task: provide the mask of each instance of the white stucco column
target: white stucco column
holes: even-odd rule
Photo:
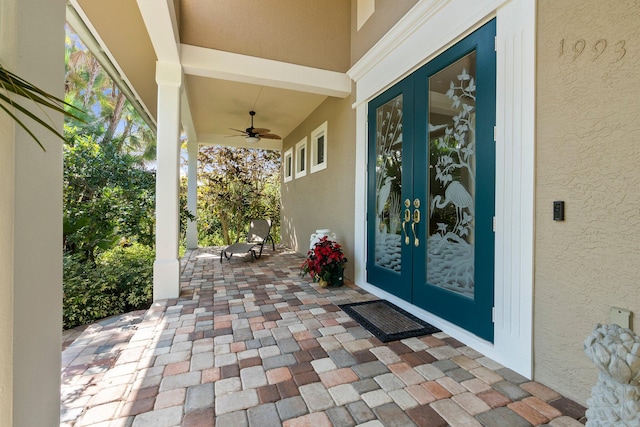
[[[188,181],[187,204],[187,209],[192,215],[197,216],[197,159],[199,146],[198,142],[189,140],[188,143]],[[188,249],[198,249],[197,220],[189,220],[187,225],[186,236],[186,244]]]
[[[23,120],[44,144],[45,151],[4,112],[0,110],[0,426],[36,426],[51,427],[60,425],[60,381],[62,313],[62,141],[29,119]],[[64,98],[64,44],[65,0],[0,0],[0,61],[6,68],[48,92]],[[17,101],[62,132],[63,115],[43,109],[28,101]]]
[[[180,108],[182,77],[182,70],[180,65],[176,63],[158,62],[156,66],[156,80],[158,84],[157,145],[156,206],[156,259],[154,263],[154,276],[153,299],[157,300],[178,297],[180,290],[179,276],[180,272],[178,256],[179,242],[179,161],[180,139]]]

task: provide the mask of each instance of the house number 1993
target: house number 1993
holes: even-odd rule
[[[571,57],[571,61],[575,61],[583,55],[591,59],[591,61],[595,61],[599,59],[604,60],[606,56],[610,63],[615,63],[623,59],[626,54],[626,40],[619,40],[611,45],[607,39],[599,39],[594,42],[589,42],[584,39],[570,40],[563,39],[560,40],[559,51],[559,57],[566,56]],[[608,53],[603,58],[606,51]]]

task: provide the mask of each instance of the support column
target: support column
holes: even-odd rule
[[[197,159],[199,146],[198,142],[189,140],[188,143],[188,182],[187,205],[188,211],[195,217],[197,217]],[[188,221],[186,233],[186,243],[188,249],[198,249],[197,219]]]
[[[4,112],[0,113],[0,426],[34,426],[51,427],[60,425],[60,382],[62,314],[62,248],[63,142],[30,119],[24,119],[25,123],[38,137],[46,149],[42,150],[31,137]],[[0,0],[0,61],[6,68],[55,96],[64,98],[64,44],[65,0]],[[63,115],[42,108],[29,101],[17,101],[58,130],[62,131]]]
[[[156,80],[158,84],[157,147],[156,206],[156,258],[154,264],[154,278],[153,299],[157,300],[178,297],[180,292],[180,270],[178,257],[179,241],[179,161],[180,139],[180,108],[182,77],[182,70],[180,64],[163,62],[158,62],[156,66]]]

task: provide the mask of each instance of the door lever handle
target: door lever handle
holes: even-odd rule
[[[420,223],[420,212],[418,208],[419,204],[420,204],[418,199],[417,198],[414,202],[414,206],[416,206],[415,210],[413,212],[413,221],[411,225],[411,229],[413,234],[414,240],[414,244],[417,248],[419,245],[419,239],[416,233],[415,229],[415,225],[419,223]]]
[[[416,247],[420,246],[420,239],[418,239],[418,235],[416,233],[416,224],[420,224],[420,199],[413,199],[413,221],[411,224],[411,231],[413,234],[413,243]]]
[[[411,221],[411,216],[409,208],[410,204],[410,203],[409,199],[405,199],[405,204],[406,208],[404,212],[404,220],[402,223],[402,231],[405,237],[405,244],[409,245],[410,241],[410,240],[406,230],[405,227],[406,224]]]

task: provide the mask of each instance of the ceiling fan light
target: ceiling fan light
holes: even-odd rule
[[[249,144],[257,144],[260,139],[259,137],[255,136],[247,136],[246,138],[246,142]]]

